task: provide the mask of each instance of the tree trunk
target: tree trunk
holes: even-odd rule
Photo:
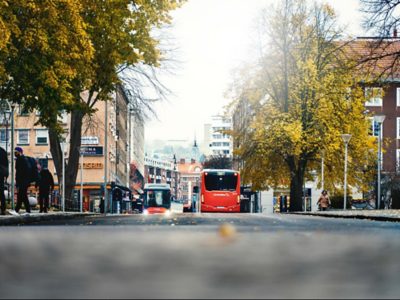
[[[304,177],[307,161],[306,159],[301,159],[296,165],[296,161],[294,157],[288,157],[288,164],[290,171],[291,175],[290,188],[290,206],[289,211],[303,211],[303,199]]]
[[[72,203],[74,187],[75,187],[77,174],[78,173],[80,152],[81,140],[82,122],[84,114],[83,112],[76,110],[71,112],[70,134],[69,145],[70,143],[68,160],[65,164],[65,201],[66,209],[70,207]],[[50,149],[56,170],[57,174],[59,187],[62,182],[62,150],[59,137],[55,131],[49,128]]]
[[[54,165],[56,170],[58,180],[58,184],[60,188],[60,184],[62,181],[62,151],[60,143],[60,139],[57,133],[57,132],[50,128],[49,127],[49,132],[50,150],[53,160]]]
[[[300,176],[298,171],[296,172],[295,172],[291,179],[290,188],[290,211],[302,211],[302,206],[303,198],[302,200],[303,190],[303,183],[304,177]]]
[[[71,112],[70,135],[70,143],[68,159],[68,164],[66,164],[65,175],[65,194],[66,202],[72,204],[73,196],[73,192],[76,184],[76,180],[79,166],[80,151],[81,143],[82,121],[84,115],[82,111],[75,110]]]

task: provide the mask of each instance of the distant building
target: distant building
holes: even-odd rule
[[[82,127],[81,148],[82,152],[76,182],[74,198],[65,202],[66,210],[79,210],[79,197],[82,175],[83,197],[83,211],[99,211],[100,200],[104,194],[103,190],[105,170],[105,153],[108,152],[106,181],[109,190],[112,184],[127,186],[129,179],[128,164],[129,160],[128,156],[127,145],[130,144],[128,130],[128,100],[122,88],[117,86],[116,91],[110,95],[111,101],[98,101],[93,108],[97,111],[90,117],[84,117]],[[35,125],[39,117],[39,112],[28,113],[20,104],[15,111],[15,128],[14,137],[15,145],[23,148],[26,155],[34,157],[42,166],[47,168],[54,176],[56,188],[53,204],[60,205],[59,186],[59,179],[55,168],[50,150],[50,145],[48,129],[40,125]],[[0,128],[0,145],[6,147],[10,153],[11,135],[10,126]],[[66,132],[70,132],[70,115],[64,112],[59,119]],[[70,138],[67,133],[66,142],[66,160],[68,163],[68,151]],[[107,130],[107,145],[105,141],[105,126]],[[88,93],[83,92],[81,97],[86,98]],[[105,120],[105,112],[107,108],[107,120]]]
[[[232,156],[233,145],[232,144],[232,139],[230,135],[225,132],[232,130],[232,120],[229,118],[221,115],[217,115],[212,117],[210,124],[205,124],[204,129],[204,141],[209,141],[207,155],[217,155]]]
[[[136,113],[131,110],[130,113],[130,128],[129,128],[131,139],[130,137],[131,142],[128,146],[129,150],[129,163],[130,179],[129,186],[134,194],[141,194],[143,190],[144,185],[145,167],[145,153],[144,149],[145,139],[145,133],[144,120],[141,115]]]
[[[190,200],[192,197],[192,190],[194,186],[199,186],[200,182],[200,174],[203,169],[202,164],[193,159],[186,161],[185,159],[181,159],[178,164],[178,168],[180,175],[180,195],[179,199],[186,200]]]
[[[152,157],[145,156],[145,183],[163,183],[170,184],[173,196],[179,197],[179,185],[180,175],[176,164],[174,161],[164,160]]]

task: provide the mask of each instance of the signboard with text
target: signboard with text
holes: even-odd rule
[[[99,143],[99,138],[96,136],[82,136],[81,139],[81,144],[84,145],[98,145]]]
[[[103,146],[82,146],[81,149],[81,154],[84,156],[103,156]]]

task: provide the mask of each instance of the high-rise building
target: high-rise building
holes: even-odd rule
[[[211,123],[204,126],[205,131],[205,135],[204,140],[209,141],[207,155],[217,155],[232,156],[232,138],[228,133],[232,128],[232,122],[231,118],[220,115],[216,115],[211,118]]]

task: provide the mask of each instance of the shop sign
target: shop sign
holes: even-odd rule
[[[82,146],[81,149],[82,155],[87,156],[103,156],[103,146]]]
[[[103,169],[103,163],[83,163],[83,168],[86,169]]]
[[[82,136],[81,139],[81,144],[84,145],[98,145],[99,143],[99,138],[96,136]]]

